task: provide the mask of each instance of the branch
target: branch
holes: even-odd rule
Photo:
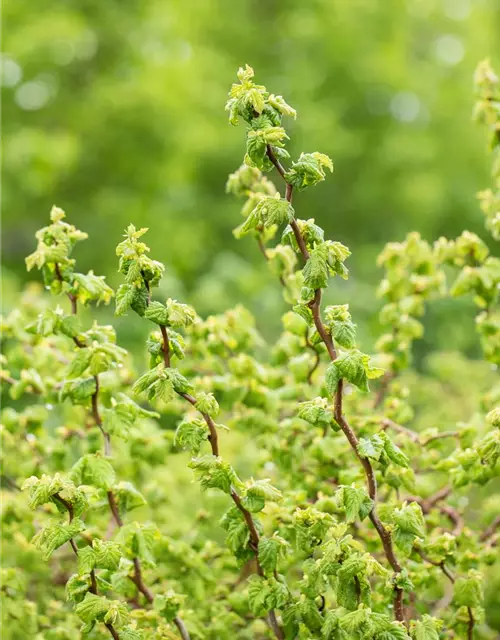
[[[485,541],[489,538],[493,536],[495,534],[496,530],[500,525],[500,515],[499,515],[495,517],[495,518],[492,522],[483,532],[480,537],[480,541]]]
[[[390,383],[393,379],[395,377],[395,373],[389,370],[384,376],[382,380],[378,391],[376,395],[373,407],[375,409],[379,408],[382,404],[384,400],[388,390]]]
[[[475,621],[473,613],[471,607],[467,607],[468,615],[469,615],[468,628],[468,640],[473,640],[474,632]]]
[[[252,515],[243,505],[240,496],[233,486],[230,495],[233,501],[244,517],[249,533],[249,546],[255,554],[257,569],[257,573],[261,576],[265,576],[260,564],[258,553],[259,536]],[[206,413],[199,412],[202,416],[209,430],[209,441],[211,446],[212,454],[217,457],[219,456],[218,438],[215,424],[212,418]],[[163,338],[163,346],[162,350],[165,367],[170,368],[171,364],[169,343],[167,327],[160,324],[161,331]],[[282,630],[277,621],[275,612],[272,608],[269,612],[269,624],[274,634],[278,640],[283,640],[284,636]],[[176,392],[193,406],[196,406],[196,399],[188,393]]]
[[[98,375],[94,375],[94,379],[96,386],[96,390],[91,399],[92,405],[92,415],[95,423],[99,428],[103,436],[104,442],[104,451],[105,455],[109,457],[112,455],[111,448],[111,444],[110,437],[109,433],[105,431],[102,424],[102,420],[100,416],[99,408],[98,404],[99,392],[100,388],[99,379]]]
[[[430,558],[418,547],[414,547],[416,551],[424,561],[434,566],[439,567],[452,584],[455,582],[455,578],[446,566],[444,561],[439,562],[435,561]]]
[[[259,231],[259,235],[257,237],[257,243],[260,251],[263,255],[267,262],[268,260],[269,262],[269,256],[266,248],[262,238],[262,235]],[[286,289],[287,285],[283,276],[284,275],[279,275],[279,280],[281,285]]]
[[[52,497],[62,504],[66,509],[68,513],[69,523],[71,523],[74,517],[74,511],[73,506],[71,503],[60,496],[58,492],[52,496]],[[89,591],[97,596],[97,585],[95,571],[93,568],[90,573],[91,580],[91,584]],[[114,639],[120,640],[120,636],[113,626],[113,625],[109,623],[105,623],[105,625]],[[73,539],[70,539],[70,544],[75,554],[78,558],[78,549]]]
[[[143,577],[141,563],[139,557],[134,557],[133,560],[134,572],[134,576],[129,576],[130,580],[134,583],[138,591],[143,594],[146,600],[149,604],[153,603],[154,597],[152,593],[145,583]],[[123,521],[121,517],[114,493],[110,489],[107,494],[108,503],[115,522],[120,529],[124,525]],[[190,640],[190,635],[184,623],[180,617],[176,616],[173,620],[178,629],[183,640]]]
[[[96,389],[91,399],[92,412],[92,416],[95,423],[99,428],[103,436],[104,442],[104,454],[109,457],[112,455],[110,435],[103,427],[102,420],[99,409],[99,397],[100,387],[99,376],[95,374],[94,378]],[[137,588],[144,596],[148,603],[152,603],[154,598],[152,593],[144,583],[142,575],[142,569],[139,558],[135,557],[133,560],[134,568],[134,576],[130,578]],[[107,493],[108,503],[113,517],[118,527],[122,527],[123,523],[113,491],[109,490]],[[183,622],[179,616],[175,616],[174,622],[178,628],[183,640],[190,640],[189,634]],[[71,303],[71,308],[73,316],[77,314],[77,298],[73,294],[67,293]],[[58,498],[67,508],[70,515],[70,523],[73,517],[73,510],[71,504],[63,500],[59,495]],[[110,623],[104,626],[106,626],[114,638],[119,639],[119,635]],[[92,584],[91,591],[96,594],[96,586],[95,573],[92,569],[91,576]],[[81,348],[85,348],[85,344],[76,337],[73,339],[77,347]],[[56,274],[61,283],[64,281],[60,272],[59,266],[56,262]],[[76,545],[72,539],[70,543],[76,555],[78,555]],[[168,357],[169,346],[167,337],[166,348]],[[148,301],[150,298],[150,292],[148,286]]]
[[[317,369],[320,363],[320,355],[319,353],[309,339],[308,333],[308,329],[306,329],[305,337],[306,345],[310,350],[312,350],[315,356],[315,361],[311,369],[309,370],[307,378],[308,384],[312,385],[312,377],[314,373]]]
[[[428,514],[432,508],[436,508],[452,522],[454,526],[452,533],[454,536],[458,536],[462,531],[465,525],[463,517],[456,509],[449,505],[445,504],[438,504],[450,494],[452,490],[450,486],[445,486],[432,496],[426,499],[416,496],[408,496],[405,500],[417,502],[421,506],[423,514]]]
[[[436,440],[446,438],[455,438],[459,437],[459,432],[455,430],[456,431],[444,431],[424,439],[420,441],[420,445],[424,446],[429,443]]]
[[[403,570],[395,554],[390,531],[386,529],[376,512],[377,498],[377,485],[374,470],[369,460],[360,456],[358,449],[358,439],[343,414],[343,381],[339,380],[334,401],[334,416],[364,470],[368,487],[368,492],[373,504],[369,517],[377,532],[382,543],[385,555],[394,572],[398,573]],[[338,355],[332,338],[323,323],[321,317],[321,306],[322,290],[317,288],[313,299],[309,304],[311,309],[315,327],[326,347],[331,360],[335,361]],[[291,204],[293,193],[293,186],[286,181],[285,170],[275,155],[271,145],[267,145],[267,155],[270,160],[286,183],[286,199]],[[306,263],[310,257],[307,247],[296,220],[292,218],[290,225],[292,229],[301,254]],[[394,606],[395,616],[398,621],[405,621],[403,602],[403,590],[395,586],[394,591]]]
[[[411,439],[412,441],[417,443],[419,441],[419,437],[417,433],[412,430],[405,427],[393,421],[388,418],[384,418],[381,423],[382,428],[384,431],[390,428],[397,432],[405,435]]]

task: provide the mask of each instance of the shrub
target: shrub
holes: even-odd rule
[[[480,238],[466,231],[454,241],[441,238],[431,245],[416,233],[385,247],[378,260],[385,273],[378,292],[385,301],[379,316],[383,331],[372,354],[362,352],[348,304],[321,304],[331,277],[348,278],[349,248],[327,238],[314,218],[298,219],[294,195],[325,180],[334,167],[330,158],[319,152],[304,153],[290,162],[283,120],[297,115],[284,99],[255,84],[251,67],[240,69],[227,104],[231,124],[246,123],[246,153],[243,165],[228,178],[227,191],[243,199],[244,222],[234,230],[237,237],[252,236],[275,274],[290,309],[283,317],[283,332],[274,345],[265,344],[250,313],[241,306],[202,320],[191,306],[156,294],[166,267],[150,257],[143,230],[130,225],[116,250],[123,282],[114,294],[101,275],[78,273],[72,251],[87,235],[66,222],[63,210],[53,207],[49,225],[37,232],[37,248],[26,260],[28,270],[40,269],[45,288],[62,302],[53,307],[37,286],[28,286],[17,308],[3,319],[4,347],[2,378],[11,400],[3,407],[3,630],[6,638],[75,638],[81,632],[91,638],[288,638],[430,640],[441,638],[493,638],[499,626],[492,606],[484,608],[484,581],[495,569],[499,502],[493,492],[500,459],[500,388],[494,374],[500,359],[498,292],[500,264]],[[447,353],[429,357],[426,367],[412,367],[412,343],[423,336],[425,308],[435,299],[471,295],[478,309],[475,323],[485,362]],[[477,116],[491,130],[495,188],[479,195],[490,234],[499,238],[500,122],[498,80],[486,61],[477,68]],[[117,316],[129,315],[152,329],[146,344],[150,367],[138,375],[128,352],[118,345],[114,327],[93,322],[87,309],[115,298]],[[190,507],[196,493],[186,485],[183,449],[189,452],[188,468],[205,493],[206,510]],[[283,195],[264,174],[275,169],[284,183]]]

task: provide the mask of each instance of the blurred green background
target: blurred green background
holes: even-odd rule
[[[334,158],[335,174],[325,183],[295,198],[298,217],[315,217],[331,236],[352,248],[351,279],[329,293],[350,300],[367,340],[375,335],[378,304],[372,286],[380,277],[374,259],[384,244],[416,229],[431,241],[443,234],[454,236],[466,228],[483,234],[482,218],[474,193],[490,183],[484,131],[470,121],[473,103],[472,74],[477,61],[490,55],[496,63],[500,56],[500,3],[496,0],[286,0],[169,0],[5,0],[2,65],[3,130],[3,255],[6,298],[26,279],[23,259],[34,247],[33,233],[46,222],[53,203],[65,209],[71,222],[88,232],[91,240],[77,249],[79,268],[106,274],[111,285],[117,284],[115,246],[128,222],[149,227],[152,256],[168,264],[165,294],[187,298],[203,315],[242,301],[259,314],[259,325],[267,336],[275,332],[282,303],[279,290],[251,240],[235,242],[230,231],[240,222],[239,203],[224,193],[225,177],[240,164],[244,151],[244,131],[229,126],[223,103],[238,66],[248,63],[256,69],[256,79],[298,109],[298,121],[288,123],[292,153],[319,150]],[[449,323],[457,304],[441,303],[429,315],[427,344],[471,348],[472,323]],[[134,339],[130,322],[123,331],[126,341]]]

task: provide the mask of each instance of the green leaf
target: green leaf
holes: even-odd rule
[[[144,636],[142,631],[128,627],[121,627],[120,630],[120,640],[144,640]]]
[[[409,458],[401,450],[398,446],[394,444],[388,435],[384,430],[378,436],[383,442],[384,451],[389,459],[398,466],[405,468],[409,468]]]
[[[115,571],[118,567],[122,554],[120,545],[115,542],[96,539],[94,539],[92,544],[95,556],[95,566],[104,569],[111,571]]]
[[[108,371],[112,365],[111,355],[98,347],[90,351],[91,355],[89,363],[90,372],[93,376],[97,376],[101,373]]]
[[[160,536],[157,527],[151,523],[146,523],[132,522],[121,527],[117,535],[117,541],[121,544],[127,558],[131,559],[138,557],[147,567],[155,567],[154,551],[155,545]]]
[[[154,599],[154,609],[159,612],[162,617],[169,622],[173,621],[177,615],[182,604],[182,598],[173,591],[171,589],[165,593],[156,595]]]
[[[208,440],[208,430],[205,421],[200,419],[198,420],[184,420],[179,424],[175,433],[174,444],[183,448],[187,448],[193,455],[198,455],[199,452],[203,443]]]
[[[266,142],[260,131],[249,131],[247,138],[247,142],[245,162],[250,165],[262,170],[267,170],[271,164],[267,157],[266,152],[267,143]]]
[[[149,293],[148,289],[144,286],[143,286],[139,288],[135,287],[133,291],[134,293],[132,301],[130,305],[133,311],[143,318],[148,307],[149,301]]]
[[[127,513],[148,503],[142,494],[129,482],[123,481],[113,486],[113,491],[120,513]]]
[[[365,368],[364,359],[364,355],[357,348],[340,355],[333,363],[336,368],[337,368],[340,378],[345,378],[347,381],[356,386],[363,391],[367,392],[369,389],[368,384],[368,380]]]
[[[346,518],[347,522],[353,522],[359,518],[362,520],[369,514],[373,506],[373,502],[366,493],[365,489],[347,486],[342,487],[343,505],[345,509]]]
[[[99,304],[102,301],[105,305],[109,303],[114,294],[113,290],[106,284],[104,276],[97,276],[90,270],[87,274],[73,273],[73,287],[76,293],[77,298],[80,303],[85,304],[90,301],[95,301]]]
[[[285,175],[286,181],[293,185],[299,191],[309,186],[313,186],[325,179],[326,175],[325,168],[333,172],[333,163],[329,157],[317,152],[312,153],[302,153],[297,162],[292,162],[292,167]]]
[[[321,397],[317,397],[314,399],[309,401],[303,402],[298,405],[298,417],[314,425],[328,425],[333,423],[333,413],[330,408],[328,399]]]
[[[71,338],[78,336],[82,331],[80,319],[74,315],[69,315],[63,317],[60,323],[60,327],[59,328],[62,333]]]
[[[241,511],[234,505],[224,514],[220,521],[222,527],[227,532],[226,543],[229,548],[237,558],[244,557],[244,551],[250,551],[250,557],[254,557],[254,553],[248,549],[248,544],[250,537],[248,527]]]
[[[339,382],[341,378],[339,369],[333,361],[327,368],[325,374],[325,384],[329,394],[333,396],[336,394]]]
[[[379,435],[375,435],[369,438],[359,438],[358,451],[361,456],[365,458],[370,458],[375,460],[379,460],[381,454],[384,449],[384,442]]]
[[[496,407],[490,411],[489,412],[486,416],[486,420],[487,424],[493,427],[497,427],[500,428],[500,407]]]
[[[90,545],[79,550],[78,557],[78,572],[80,575],[85,574],[89,574],[95,568],[96,562],[95,554],[94,550]]]
[[[410,640],[410,637],[407,633],[402,623],[395,622],[391,622],[385,630],[376,635],[377,640]]]
[[[115,600],[111,600],[113,601],[108,601],[109,605],[108,609],[104,616],[103,621],[106,624],[111,624],[115,627],[119,628],[130,621],[131,617],[127,607],[125,603]]]
[[[92,593],[87,593],[83,601],[78,604],[75,609],[75,613],[80,617],[83,622],[90,623],[104,619],[104,615],[109,611],[110,602],[107,598],[96,595]]]
[[[168,312],[166,306],[156,301],[151,301],[144,314],[144,317],[159,325],[167,326],[168,322]]]
[[[482,606],[483,600],[483,590],[482,586],[483,576],[479,571],[474,570],[470,570],[467,576],[458,578],[457,579],[454,585],[453,601],[459,606],[464,606],[473,608]]]
[[[296,118],[297,113],[296,110],[286,103],[282,96],[278,95],[270,94],[268,98],[269,105],[271,105],[282,114]]]
[[[252,512],[258,512],[263,509],[267,501],[278,502],[282,501],[282,495],[280,491],[271,485],[269,480],[264,479],[262,480],[253,481],[247,488],[242,501],[245,508]]]
[[[255,214],[265,227],[269,227],[275,224],[279,225],[290,222],[294,216],[294,210],[291,204],[285,199],[281,199],[279,192],[274,196],[265,196],[260,199],[259,200],[254,210]]]
[[[266,601],[270,593],[269,585],[265,579],[254,575],[249,578],[248,585],[248,592],[250,609],[254,615],[259,616],[264,614],[268,611],[270,607],[266,606]]]
[[[408,505],[404,505],[401,509],[394,510],[393,519],[396,525],[394,532],[394,543],[408,556],[411,552],[415,538],[425,538],[425,522],[421,508],[417,503],[413,502]]]
[[[51,309],[48,309],[43,312],[39,314],[36,324],[36,331],[39,335],[43,336],[47,336],[52,335],[55,331],[59,323],[59,319],[55,312]]]
[[[72,468],[70,474],[70,478],[78,485],[82,484],[93,485],[108,490],[111,488],[115,481],[115,473],[110,463],[99,454],[86,454],[78,460]]]
[[[362,638],[369,629],[370,610],[361,607],[356,610],[343,615],[340,619],[339,623],[342,629],[349,633],[349,637],[355,638],[359,634]]]
[[[170,377],[160,377],[151,389],[149,396],[150,399],[156,398],[161,400],[166,403],[169,403],[175,396],[175,392],[173,383]]]
[[[263,615],[271,609],[283,607],[287,602],[289,598],[288,590],[285,585],[273,578],[265,579],[254,575],[249,578],[248,583],[248,592],[250,608],[256,617]]]
[[[347,349],[355,348],[356,330],[356,325],[349,321],[335,321],[330,326],[332,338],[341,346]]]
[[[78,378],[74,380],[66,380],[61,390],[61,399],[69,398],[76,404],[84,404],[96,393],[96,382],[93,376],[85,378]]]
[[[275,534],[272,538],[261,537],[259,541],[258,552],[259,562],[263,570],[266,575],[272,575],[276,569],[279,559],[285,557],[289,549],[289,545],[287,541],[281,537]]]
[[[330,271],[328,260],[328,247],[325,243],[321,243],[312,250],[303,270],[304,282],[305,286],[315,290],[318,289],[327,287]]]
[[[149,389],[160,377],[164,369],[164,365],[161,364],[156,367],[148,371],[138,378],[134,384],[132,390],[135,395],[137,395]]]
[[[45,527],[33,537],[32,542],[35,546],[43,552],[43,559],[47,560],[55,550],[70,540],[85,528],[84,523],[78,518],[74,518],[71,523],[61,523],[49,524]]]
[[[219,489],[226,493],[230,493],[233,486],[241,486],[242,484],[240,480],[231,466],[220,458],[212,455],[206,455],[200,458],[195,458],[187,465],[194,470],[196,475],[200,482],[202,489],[215,488]]]
[[[348,637],[344,631],[340,628],[339,623],[339,615],[337,611],[333,610],[327,612],[321,629],[321,636],[322,640],[348,640]]]
[[[217,401],[212,393],[204,393],[202,392],[197,394],[195,407],[200,413],[209,415],[212,418],[216,418],[220,411],[220,408]]]
[[[46,474],[44,474],[39,478],[32,476],[24,481],[22,488],[23,491],[28,491],[30,496],[29,503],[29,508],[34,509],[51,501],[52,496],[62,490],[65,485],[65,481],[59,473],[56,473],[53,477]]]
[[[351,610],[356,609],[358,605],[358,591],[365,577],[366,569],[366,562],[360,555],[354,554],[343,561],[337,573],[337,579],[336,596],[339,605]]]
[[[417,537],[421,538],[425,538],[425,522],[420,505],[415,502],[409,504],[404,506],[400,509],[394,510],[393,517],[394,521],[401,531],[410,533]]]
[[[413,640],[439,640],[440,635],[439,632],[444,622],[425,614],[417,621],[411,621],[411,633]]]
[[[81,602],[91,587],[91,579],[89,574],[83,575],[73,574],[69,579],[66,584],[65,590],[67,599],[74,602]]]

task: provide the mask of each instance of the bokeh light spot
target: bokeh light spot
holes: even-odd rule
[[[2,56],[0,60],[0,73],[1,85],[7,87],[14,87],[22,80],[22,69],[16,61],[7,56]]]
[[[444,64],[450,66],[458,64],[462,59],[464,55],[464,47],[462,42],[458,37],[451,35],[442,35],[435,41],[435,54],[437,59]]]
[[[420,112],[420,101],[416,94],[409,92],[399,92],[391,99],[390,106],[390,112],[394,118],[403,122],[412,122],[417,118]]]
[[[39,80],[35,80],[24,83],[16,90],[15,101],[20,108],[27,111],[34,111],[42,108],[47,104],[51,96],[51,90],[47,83]]]

